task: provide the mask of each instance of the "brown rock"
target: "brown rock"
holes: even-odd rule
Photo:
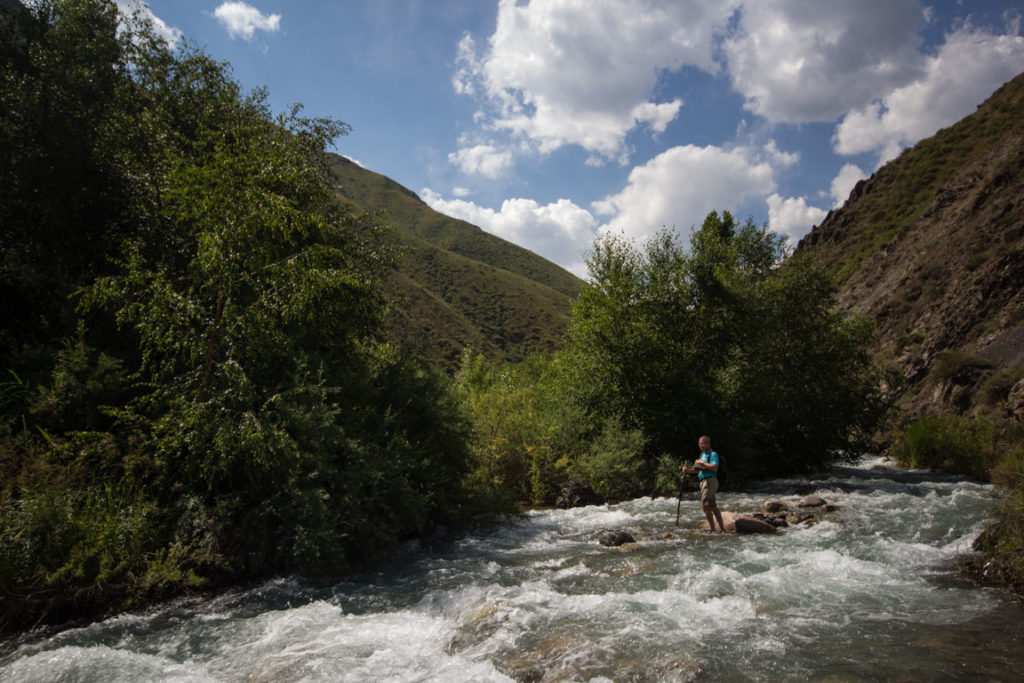
[[[751,517],[740,516],[735,519],[733,523],[736,533],[750,533],[769,534],[774,533],[778,530],[773,524]]]
[[[1007,408],[1014,417],[1018,420],[1024,421],[1024,378],[1015,384],[1008,393],[1007,402]]]
[[[774,533],[776,530],[775,526],[765,521],[757,519],[754,515],[750,514],[722,511],[722,520],[724,524],[724,529],[726,532],[747,533]],[[706,529],[709,528],[707,521],[701,523],[700,528]]]
[[[602,545],[616,547],[637,542],[634,537],[627,532],[612,530],[605,530],[599,533],[598,541]]]

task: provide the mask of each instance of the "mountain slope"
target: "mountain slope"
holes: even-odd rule
[[[847,202],[801,240],[797,250],[808,252],[833,272],[840,289],[840,306],[877,320],[876,357],[899,368],[907,382],[901,402],[913,412],[932,410],[969,413],[984,399],[1012,412],[1005,391],[984,397],[978,391],[998,372],[1009,387],[1024,374],[1024,78],[1022,74],[998,90],[970,116],[912,147],[854,188]]]
[[[385,287],[392,308],[387,322],[392,340],[452,368],[467,345],[492,357],[518,360],[533,352],[555,349],[562,340],[571,303],[583,282],[560,267],[527,250],[485,232],[470,224],[435,212],[413,193],[385,176],[369,171],[338,155],[331,155],[331,167],[337,178],[339,196],[359,210],[381,214],[402,254]]]

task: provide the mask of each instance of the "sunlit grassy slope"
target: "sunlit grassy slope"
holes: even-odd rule
[[[412,192],[384,176],[365,169],[343,157],[331,155],[331,166],[337,177],[340,197],[364,211],[378,213],[387,225],[402,254],[386,285],[391,307],[388,322],[391,339],[449,367],[453,367],[465,347],[470,346],[493,357],[518,360],[533,352],[556,349],[564,336],[567,312],[583,282],[567,271],[536,254],[490,234],[473,225],[435,212]]]

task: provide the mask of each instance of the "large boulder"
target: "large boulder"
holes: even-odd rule
[[[722,519],[725,532],[746,533],[764,533],[768,534],[775,533],[777,530],[775,526],[763,520],[757,519],[753,514],[738,513],[726,511],[722,511]],[[700,527],[705,529],[709,528],[708,524],[705,520]]]
[[[733,523],[736,533],[744,533],[771,534],[777,532],[777,527],[769,522],[750,516],[740,516],[735,519]]]
[[[765,513],[775,513],[787,511],[789,510],[789,506],[784,502],[780,500],[767,500],[762,506],[762,511]]]

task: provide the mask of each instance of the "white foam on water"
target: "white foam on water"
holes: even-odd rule
[[[857,664],[858,653],[870,652],[896,676],[937,666],[937,653],[960,661],[974,651],[946,632],[994,613],[1014,619],[992,591],[965,588],[943,579],[981,531],[993,499],[991,487],[948,478],[846,473],[816,490],[841,508],[808,527],[798,525],[769,536],[703,535],[692,530],[704,518],[694,497],[682,501],[679,528],[675,527],[676,498],[647,499],[567,510],[539,510],[508,520],[495,533],[467,535],[441,556],[421,552],[382,575],[314,591],[293,580],[274,581],[253,591],[236,591],[198,605],[179,604],[139,615],[122,616],[25,645],[0,663],[0,680],[130,681],[445,681],[685,679],[702,675],[708,679],[791,680],[832,676],[862,678],[871,673]],[[722,495],[725,510],[756,511],[765,499],[780,497],[794,504],[799,496],[728,493]],[[626,529],[640,540],[624,548],[606,548],[596,542],[602,529]]]
[[[0,680],[24,683],[53,683],[63,681],[132,681],[204,682],[217,680],[208,674],[205,667],[173,662],[157,656],[118,649],[107,646],[75,647],[68,646],[35,653],[16,660],[0,670]]]

